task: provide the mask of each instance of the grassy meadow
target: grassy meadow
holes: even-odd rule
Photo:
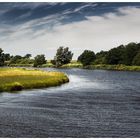
[[[63,73],[59,72],[49,72],[38,70],[32,70],[20,68],[1,68],[0,71],[0,92],[5,91],[16,91],[24,89],[29,89],[38,88],[49,87],[56,86],[60,85],[69,81],[68,77]]]

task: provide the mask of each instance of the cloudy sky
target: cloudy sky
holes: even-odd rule
[[[79,54],[83,52],[83,50],[88,49],[98,52],[102,50],[108,50],[121,44],[126,44],[130,42],[140,42],[140,3],[76,3],[49,3],[0,3],[0,46],[4,51],[6,53],[25,55],[26,53],[30,53],[34,56],[38,54],[45,54],[47,59],[52,59],[56,51],[59,46],[67,46],[73,51],[75,60]]]

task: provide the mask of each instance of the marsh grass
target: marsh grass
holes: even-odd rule
[[[67,82],[69,81],[68,77],[63,73],[59,72],[49,72],[38,70],[33,70],[18,68],[3,68],[1,69],[0,70],[0,91],[16,91],[24,89],[40,88],[47,87],[57,86]]]

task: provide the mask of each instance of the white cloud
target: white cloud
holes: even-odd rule
[[[82,6],[75,9],[74,12],[78,12],[83,9],[88,7],[92,7],[90,6],[94,7],[98,5],[97,3],[95,4],[90,3],[88,4],[82,5]]]
[[[47,29],[40,30],[35,33],[28,29],[24,28],[24,32],[19,32],[21,33],[16,32],[12,35],[11,33],[11,37],[15,40],[8,40],[8,37],[6,42],[2,42],[0,47],[4,49],[6,51],[4,52],[9,52],[15,54],[21,54],[32,53],[33,55],[40,54],[45,54],[48,59],[52,59],[55,54],[57,48],[62,45],[67,46],[74,52],[74,60],[81,53],[86,49],[89,49],[94,51],[97,52],[101,50],[108,50],[111,48],[116,47],[121,44],[126,44],[130,42],[139,42],[140,40],[139,38],[140,34],[140,17],[139,19],[140,14],[140,10],[139,8],[127,7],[122,7],[124,8],[119,8],[117,13],[109,13],[105,14],[102,16],[93,16],[87,17],[87,20],[67,24],[63,25],[58,25],[54,27],[51,31]],[[32,39],[30,38],[34,35],[38,36],[36,38]],[[24,36],[27,35],[29,36]]]

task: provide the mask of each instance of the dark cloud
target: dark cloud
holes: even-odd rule
[[[117,9],[121,7],[125,7],[129,6],[134,7],[140,7],[140,3],[89,3],[83,3],[79,2],[75,3],[70,2],[66,3],[50,3],[46,2],[44,3],[38,2],[20,3],[14,2],[12,3],[0,3],[0,28],[2,31],[0,30],[0,37],[8,35],[14,33],[12,32],[17,32],[30,29],[34,32],[41,30],[45,28],[50,30],[55,26],[59,24],[66,24],[80,21],[87,20],[87,16],[98,16],[111,12],[116,12],[117,14]]]
[[[64,23],[67,23],[75,21],[85,20],[86,18],[86,16],[90,16],[103,14],[107,12],[114,11],[119,7],[126,6],[140,6],[140,4],[138,3],[46,3],[35,2],[33,3],[0,3],[0,16],[1,20],[0,23],[11,24],[22,24],[29,21],[42,18],[53,15],[58,14],[61,16],[64,14],[66,18],[65,18],[60,22]],[[68,12],[66,14],[66,11],[70,11]]]

